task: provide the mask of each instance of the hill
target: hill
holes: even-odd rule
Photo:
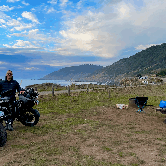
[[[135,54],[136,55],[131,56],[128,58],[123,58],[116,62],[111,65],[107,66],[103,68],[99,71],[96,71],[88,76],[89,77],[85,78],[90,80],[95,77],[101,80],[110,80],[112,79],[126,77],[135,76],[139,74],[143,75],[156,74],[165,69],[166,67],[166,43],[163,43],[163,44],[155,46],[152,46]]]
[[[44,79],[45,80],[70,80],[85,81],[84,77],[88,76],[90,74],[94,73],[94,72],[99,70],[103,68],[103,66],[100,66],[88,64],[83,64],[85,65],[76,66],[66,67],[61,69],[57,71],[55,71],[47,75],[40,79],[40,80]]]
[[[135,55],[131,56],[128,58],[123,58],[116,62],[111,65],[105,67],[93,65],[84,65],[68,67],[61,69],[50,74],[42,78],[43,79],[47,79],[68,80],[72,80],[70,79],[81,81],[99,81],[104,82],[112,80],[113,81],[118,81],[118,80],[123,78],[124,77],[132,77],[140,74],[143,75],[156,74],[160,73],[160,71],[164,71],[165,72],[166,67],[165,62],[166,64],[166,43],[164,43],[160,45],[152,46],[135,54]],[[163,72],[162,72],[162,76],[163,76]]]

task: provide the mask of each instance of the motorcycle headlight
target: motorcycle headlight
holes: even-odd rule
[[[2,111],[0,111],[0,117],[4,116],[4,112]]]

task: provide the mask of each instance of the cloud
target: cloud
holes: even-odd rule
[[[146,0],[143,0],[144,3],[138,6],[137,6],[135,1],[128,1],[119,1],[109,2],[105,5],[104,3],[100,8],[91,10],[89,8],[80,14],[78,13],[73,19],[73,15],[67,18],[63,23],[64,29],[58,32],[63,38],[61,41],[61,47],[56,47],[55,51],[60,54],[65,51],[63,50],[68,50],[69,54],[66,51],[66,55],[71,55],[71,54],[80,55],[84,52],[89,52],[89,55],[93,55],[101,57],[108,58],[112,57],[119,56],[120,51],[129,47],[136,47],[136,49],[146,48],[143,46],[148,45],[157,41],[163,40],[165,42],[164,36],[166,35],[166,30],[165,32],[166,24],[165,18],[166,10],[166,1],[160,0],[159,2],[155,0],[150,1]]]
[[[7,26],[4,25],[0,26],[2,28],[7,28],[5,27]]]
[[[0,67],[1,71],[2,70],[6,69],[6,67]]]
[[[33,27],[34,26],[36,25],[31,23],[28,24],[24,23],[20,17],[16,18],[18,19],[13,19],[9,16],[5,14],[2,12],[0,12],[0,25],[3,25],[1,26],[0,27],[7,29],[11,32],[16,31],[14,30],[21,31],[25,29],[29,29]]]
[[[8,26],[16,26],[20,25],[20,22],[18,20],[12,19],[10,20],[6,23]]]
[[[28,41],[19,40],[15,40],[18,42],[16,43],[12,46],[11,46],[7,44],[4,44],[2,45],[8,48],[40,48],[35,46],[30,42]]]
[[[152,46],[160,45],[158,44],[150,44],[148,45],[139,45],[136,47],[134,48],[137,50],[144,50]]]
[[[47,10],[47,14],[52,13],[57,11],[52,7]]]
[[[0,6],[0,11],[9,11],[14,9],[14,7],[11,7],[11,8],[7,5],[8,6],[2,5],[4,6]]]
[[[22,16],[23,17],[27,19],[32,21],[33,22],[39,23],[37,19],[34,14],[33,14],[30,12],[25,11],[21,14]]]
[[[53,42],[54,40],[55,39],[47,36],[47,35],[40,33],[39,34],[39,29],[31,29],[26,36],[27,37],[30,39],[33,39],[39,41],[43,41],[46,42],[44,41]]]
[[[9,27],[14,27],[9,30],[12,31],[16,31],[14,30],[21,31],[25,29],[29,29],[33,27],[33,25],[31,24],[27,24],[19,21],[21,21],[21,18],[16,19],[18,20],[14,19],[11,19],[10,17],[6,20],[8,21],[4,23]]]
[[[56,43],[59,43],[60,42],[58,38],[55,38],[48,35],[50,34],[44,34],[44,33],[39,31],[39,29],[30,29],[32,30],[22,32],[20,33],[15,33],[11,34],[12,36],[23,37],[30,39],[32,41],[34,42],[32,43],[37,43],[39,48],[40,46],[40,45],[45,49],[49,50],[47,51],[52,51],[51,48],[52,47],[47,45],[50,43],[52,44]],[[47,47],[48,46],[48,49]]]
[[[0,61],[0,65],[3,64],[8,64],[6,62]]]
[[[57,4],[57,0],[51,0],[46,2],[49,3],[53,5],[56,5]]]
[[[0,23],[3,24],[1,23],[5,23],[7,22],[3,19],[0,19]]]
[[[75,6],[74,12],[71,10],[61,10],[63,15],[60,23],[62,26],[60,31],[58,32],[49,31],[49,34],[45,26],[42,30],[34,24],[39,22],[33,12],[24,11],[22,14],[22,18],[16,20],[0,14],[0,27],[8,26],[13,33],[9,35],[13,37],[23,37],[25,40],[17,40],[14,45],[5,43],[6,48],[26,48],[29,52],[29,50],[40,48],[46,51],[51,51],[58,55],[71,56],[96,56],[109,59],[110,58],[119,56],[120,53],[127,48],[132,47],[138,50],[145,49],[153,45],[158,41],[165,40],[164,37],[166,34],[165,30],[166,26],[165,16],[166,12],[166,2],[162,0],[157,1],[155,0],[147,1],[149,0],[143,0],[143,2],[140,6],[135,3],[140,3],[140,2],[124,0],[117,0],[109,1],[111,0],[100,1],[101,3],[99,8],[95,6],[87,8],[82,8],[85,4],[83,0],[81,0],[77,3],[71,5]],[[33,9],[40,12],[42,7],[47,14],[56,12],[55,7],[41,5],[40,7]],[[63,7],[68,3],[68,0],[60,0],[60,6]],[[46,2],[52,5],[57,5],[57,0],[50,0]],[[32,24],[26,24],[22,21],[31,20]],[[21,32],[14,33],[16,30]],[[22,53],[23,49],[18,50]],[[79,10],[81,6],[81,13]],[[23,33],[22,31],[26,29]]]
[[[68,0],[60,0],[61,4],[59,5],[62,7],[66,6],[66,2],[67,4]]]
[[[21,0],[7,0],[7,2],[11,2],[14,3],[19,1]]]
[[[20,31],[25,30],[23,29],[28,29],[32,28],[32,25],[30,24],[24,24],[26,25],[21,25],[17,27],[14,27],[15,30]],[[10,30],[13,31],[13,30],[14,29]]]
[[[33,61],[33,60],[30,62],[28,62],[28,65],[44,65],[53,67],[60,66],[66,67],[69,66],[77,66],[81,64],[90,64],[99,65],[106,66],[110,65],[111,61],[112,60],[108,61],[85,61],[83,60],[75,62],[76,61],[72,61],[69,59],[71,59],[70,57],[66,59],[65,55],[63,60],[62,56],[58,56],[57,58],[57,54],[56,57],[57,59],[55,60],[49,56],[48,56],[47,60],[46,58],[44,58],[41,60]],[[62,58],[59,59],[59,57],[60,57]]]
[[[66,39],[64,43],[62,43],[62,47],[65,47],[69,49],[71,48],[74,49],[78,49],[81,51],[89,51],[93,53],[95,53],[95,55],[106,57],[111,57],[114,55],[111,55],[110,51],[112,48],[117,49],[117,48],[120,44],[121,43],[116,43],[114,39],[115,34],[111,34],[109,30],[110,29],[106,29],[106,23],[108,24],[107,27],[111,26],[112,21],[110,20],[111,16],[111,14],[109,19],[107,15],[101,12],[97,13],[93,13],[90,11],[85,15],[81,16],[77,16],[74,20],[70,21],[66,21],[65,24],[68,28],[65,32],[65,30],[59,32],[62,36],[62,37]],[[113,42],[112,46],[109,44]]]
[[[40,68],[32,67],[25,67],[22,69],[27,70],[38,70]]]
[[[77,4],[77,9],[80,9],[82,6],[82,0],[80,0]]]
[[[26,1],[22,1],[21,3],[26,6],[30,5],[31,4],[24,2]]]
[[[9,38],[11,38],[11,36],[9,35],[5,35]]]

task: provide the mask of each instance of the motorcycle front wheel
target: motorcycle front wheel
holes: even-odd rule
[[[37,124],[39,120],[40,114],[38,111],[39,110],[33,109],[31,107],[31,109],[24,111],[23,115],[21,117],[20,121],[23,125],[32,127],[36,125]]]

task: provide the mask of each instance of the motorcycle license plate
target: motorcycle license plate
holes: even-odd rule
[[[0,111],[0,117],[4,116],[4,112],[2,111]]]

